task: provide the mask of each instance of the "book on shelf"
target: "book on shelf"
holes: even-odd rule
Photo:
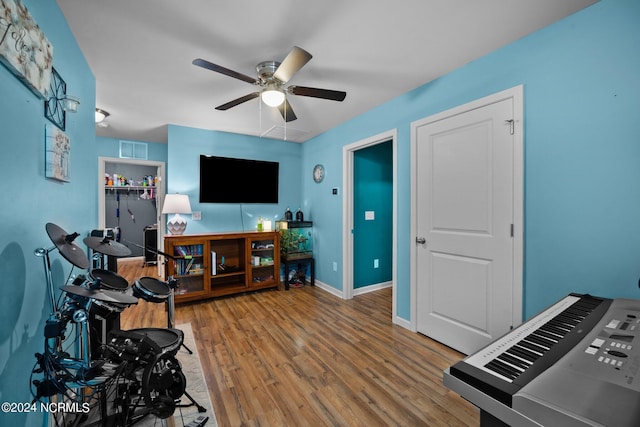
[[[174,251],[176,255],[181,256],[201,256],[203,251],[202,245],[180,245],[174,247]]]
[[[203,275],[204,273],[204,269],[202,266],[198,265],[194,265],[190,270],[188,274],[189,275]]]
[[[186,266],[185,269],[184,275],[190,274],[190,270],[193,265],[194,259],[191,257],[188,261]]]
[[[188,258],[176,260],[175,265],[175,273],[182,276],[189,275],[198,275],[203,273],[202,264],[196,261],[196,259],[192,257],[188,257]]]

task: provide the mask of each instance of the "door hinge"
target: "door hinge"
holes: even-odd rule
[[[515,131],[515,120],[511,119],[509,120],[505,120],[505,124],[509,124],[510,128],[510,134],[513,135],[514,135]]]
[[[513,237],[514,237],[514,224],[510,224],[510,236]]]

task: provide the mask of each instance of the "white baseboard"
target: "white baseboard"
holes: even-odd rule
[[[315,286],[325,291],[330,293],[335,296],[340,297],[338,298],[344,299],[344,293],[340,290],[333,287],[316,279],[315,282]]]
[[[354,289],[353,294],[353,296],[361,295],[366,293],[371,292],[377,291],[385,288],[392,287],[393,283],[392,281],[387,281],[389,282],[384,282]]]
[[[412,327],[411,322],[403,318],[397,316],[393,319],[393,323],[406,329],[412,332],[418,332]]]

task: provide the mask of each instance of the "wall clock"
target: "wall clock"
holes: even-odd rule
[[[50,84],[50,97],[44,103],[45,112],[45,117],[63,131],[65,130],[66,122],[66,113],[63,107],[64,99],[66,95],[66,84],[55,69],[53,67],[52,70]]]
[[[316,183],[319,183],[323,181],[325,175],[325,171],[324,166],[320,164],[316,164],[314,167],[313,172],[313,178]]]

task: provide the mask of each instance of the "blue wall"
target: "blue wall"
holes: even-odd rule
[[[353,178],[354,186],[353,205],[354,217],[353,221],[354,227],[353,285],[355,289],[392,281],[393,212],[393,149],[391,140],[361,149],[354,153],[354,165]],[[374,215],[374,220],[365,220],[365,211],[372,211]],[[379,267],[374,267],[374,262],[377,258]]]
[[[0,200],[0,275],[2,293],[0,305],[0,400],[7,402],[30,402],[29,377],[35,362],[34,353],[44,351],[43,328],[50,311],[42,258],[34,257],[34,249],[43,247],[47,249],[53,246],[45,230],[45,223],[55,223],[69,233],[76,232],[86,235],[97,223],[97,180],[94,113],[95,99],[95,80],[55,1],[22,0],[53,46],[53,65],[67,84],[67,92],[80,98],[79,113],[67,115],[66,132],[71,141],[70,184],[44,178],[44,128],[47,121],[43,115],[43,101],[38,98],[4,67],[0,65],[0,145],[2,149],[0,165],[4,179]],[[26,414],[14,414],[0,413],[0,426],[43,425],[42,413]],[[51,255],[52,273],[56,288],[62,285],[70,270],[70,264],[55,251]]]
[[[637,0],[603,0],[594,5],[343,124],[303,144],[303,169],[306,173],[317,163],[323,163],[328,171],[323,186],[314,185],[309,174],[304,175],[303,196],[313,217],[318,237],[315,248],[317,279],[342,289],[341,270],[333,272],[331,263],[342,259],[342,223],[341,198],[329,196],[328,188],[342,186],[342,146],[394,128],[398,130],[398,276],[397,311],[400,318],[410,319],[410,248],[414,239],[410,234],[410,122],[517,85],[524,84],[525,210],[524,312],[526,319],[573,290],[611,297],[640,297],[637,285],[640,269],[640,113],[640,5]]]
[[[188,220],[187,234],[210,232],[256,230],[259,216],[274,221],[282,218],[288,206],[294,213],[299,206],[305,213],[304,206],[300,206],[301,192],[300,178],[301,174],[301,144],[215,131],[211,131],[170,125],[168,133],[167,193],[189,194],[192,211],[201,211],[202,221]],[[219,204],[199,203],[199,158],[200,154],[279,162],[279,204]],[[221,182],[210,185],[225,185]],[[305,219],[312,220],[306,214]]]

